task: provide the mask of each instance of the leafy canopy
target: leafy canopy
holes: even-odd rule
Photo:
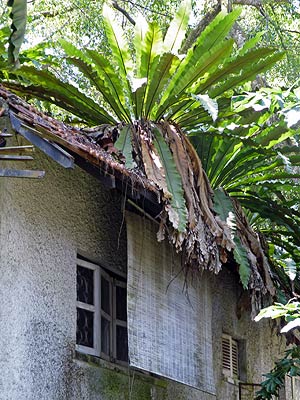
[[[299,171],[300,153],[298,144],[294,137],[297,133],[300,115],[299,106],[298,90],[283,91],[276,89],[263,89],[255,93],[248,93],[236,96],[232,98],[231,114],[226,112],[223,117],[221,111],[217,123],[190,129],[190,139],[196,148],[213,188],[223,187],[231,197],[237,199],[243,207],[258,217],[253,222],[258,230],[262,231],[269,242],[270,250],[270,256],[274,263],[288,270],[292,264],[287,260],[291,257],[294,261],[294,268],[300,265],[298,242],[300,238],[298,201],[299,197]]]
[[[265,376],[266,379],[262,382],[262,388],[257,392],[256,397],[257,400],[271,400],[274,396],[278,396],[280,388],[284,386],[285,382],[285,376],[288,375],[292,377],[300,375],[300,346],[294,346],[286,351],[284,357],[275,363],[275,367],[267,374]],[[264,318],[272,318],[270,319],[284,318],[287,323],[281,330],[281,333],[286,333],[300,326],[300,303],[294,298],[285,304],[277,303],[262,310],[255,319],[257,322]]]
[[[215,119],[217,115],[217,104],[212,99],[222,96],[238,85],[250,80],[282,58],[282,53],[278,53],[271,48],[257,49],[249,48],[245,54],[233,55],[233,40],[226,37],[240,13],[239,9],[229,14],[220,13],[196,41],[186,55],[178,54],[185,35],[191,8],[190,0],[186,0],[181,5],[164,38],[156,22],[148,23],[141,15],[137,20],[133,42],[129,43],[124,32],[115,19],[113,10],[105,4],[103,10],[105,31],[110,47],[110,54],[102,54],[96,50],[80,50],[64,40],[60,41],[64,59],[73,67],[78,68],[96,95],[94,99],[80,92],[67,81],[67,77],[62,80],[48,70],[38,68],[30,63],[21,67],[16,73],[26,86],[19,91],[27,92],[56,103],[91,124],[130,122],[147,119],[157,121],[163,118],[177,122],[183,129],[190,119],[200,121],[208,115]],[[52,59],[43,61],[52,64]]]

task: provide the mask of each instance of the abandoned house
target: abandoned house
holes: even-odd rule
[[[157,233],[160,228],[157,217],[162,210],[160,192],[153,182],[127,168],[87,134],[44,115],[1,87],[0,182],[0,372],[0,400],[9,400],[248,400],[253,399],[263,375],[273,366],[274,358],[285,350],[285,340],[276,335],[269,321],[256,323],[252,320],[255,304],[261,302],[261,293],[273,290],[266,266],[262,260],[254,266],[251,289],[244,292],[235,267],[228,260],[216,271],[205,269],[188,273],[182,266],[182,258],[166,240],[157,242]],[[295,380],[288,381],[281,399],[299,399],[300,393]],[[210,245],[203,238],[205,247]]]

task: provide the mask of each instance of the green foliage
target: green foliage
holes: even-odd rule
[[[233,44],[232,40],[225,40],[226,37],[238,15],[238,12],[226,15],[220,13],[216,18],[205,30],[196,41],[193,48],[189,49],[186,56],[181,62],[174,74],[161,99],[161,104],[157,106],[156,116],[160,118],[165,114],[170,107],[179,102],[180,97],[185,97],[187,91],[196,94],[200,93],[194,90],[193,84],[198,81],[201,77],[211,73],[221,65],[231,53]]]
[[[108,50],[108,45],[103,33],[103,23],[100,11],[104,1],[71,0],[67,3],[53,0],[40,0],[33,2],[28,2],[28,10],[27,39],[29,43],[34,43],[51,38],[56,42],[61,36],[78,46],[92,46]],[[246,40],[254,38],[257,32],[261,32],[260,45],[271,46],[287,51],[288,56],[268,74],[269,78],[278,78],[287,84],[294,82],[298,79],[299,51],[299,9],[297,2],[289,0],[284,2],[263,2],[260,8],[247,6],[242,6],[242,12],[238,20],[240,31]],[[181,0],[171,0],[165,1],[151,0],[146,4],[140,1],[133,2],[122,2],[122,6],[136,22],[139,11],[149,20],[158,22],[164,33],[173,19]],[[205,0],[201,2],[193,2],[191,23],[188,32],[204,18],[207,11],[217,3]],[[130,36],[131,24],[120,12],[118,18]],[[4,6],[0,4],[0,11],[4,11]]]
[[[0,68],[5,68],[7,65],[7,56],[6,45],[8,41],[8,38],[10,34],[10,29],[7,27],[3,27],[5,28],[0,29]]]
[[[239,266],[239,273],[241,282],[245,290],[246,289],[247,289],[251,273],[251,269],[247,254],[247,252],[245,248],[242,244],[240,239],[237,235],[234,238],[235,247],[233,252],[235,260]]]
[[[188,0],[184,0],[181,4],[179,9],[175,17],[171,22],[168,29],[164,39],[164,47],[166,51],[174,54],[178,54],[186,34],[186,30],[188,25],[189,19],[191,12],[191,2]]]
[[[125,166],[130,169],[134,168],[132,153],[133,150],[131,140],[131,128],[130,126],[126,126],[121,129],[120,130],[119,138],[117,140],[114,145],[117,149],[121,151],[125,158]]]
[[[216,120],[218,116],[218,105],[217,101],[212,99],[207,95],[194,95],[193,98],[198,101],[205,111],[209,112],[208,113],[211,117],[213,121],[217,121]]]
[[[286,351],[285,355],[282,359],[275,363],[275,367],[273,368],[271,372],[265,375],[266,379],[262,382],[261,386],[262,386],[261,390],[256,393],[255,400],[269,400],[273,399],[273,396],[278,396],[280,388],[284,385],[286,375],[293,376],[300,376],[300,346],[294,346],[294,347]]]
[[[264,68],[269,68],[281,55],[270,49],[248,51],[245,55],[234,57],[232,53],[233,42],[225,37],[240,14],[239,10],[227,15],[221,13],[205,30],[185,56],[178,57],[177,53],[183,40],[190,8],[190,2],[186,0],[179,9],[164,38],[156,22],[148,23],[141,17],[137,20],[135,37],[132,43],[128,43],[125,34],[114,17],[111,9],[105,4],[103,14],[104,27],[107,39],[110,45],[110,54],[105,55],[93,50],[80,50],[64,40],[60,42],[71,68],[77,67],[90,84],[102,97],[103,106],[108,106],[106,116],[101,109],[101,117],[90,117],[87,121],[99,124],[109,120],[131,122],[135,119],[147,119],[159,121],[162,117],[176,121],[184,128],[190,117],[195,115],[217,119],[217,104],[210,99],[219,95],[252,78]],[[55,74],[45,69],[42,74],[43,78],[40,86],[37,78],[41,73],[38,67],[32,66],[30,70],[24,66],[15,73],[24,80],[18,91],[28,94],[26,83],[32,81],[34,85],[30,87],[29,93],[38,97],[40,93],[39,85],[43,90],[43,99],[48,99],[65,108],[85,120],[90,111],[81,106],[76,109],[68,104],[66,98],[62,101],[53,97],[52,81],[57,84]],[[70,89],[66,76],[64,81],[60,79],[62,91]],[[48,63],[56,69],[52,59]],[[220,86],[223,77],[225,82]],[[132,44],[135,49],[132,54]],[[214,95],[208,96],[208,91]]]
[[[245,248],[242,244],[236,229],[235,215],[235,211],[232,202],[230,198],[221,188],[214,189],[214,208],[217,214],[218,214],[222,221],[226,222],[230,230],[235,246],[233,253],[234,258],[236,262],[239,267],[239,273],[242,285],[247,290],[249,280],[251,273],[251,267],[248,259],[247,252]]]
[[[286,91],[263,89],[255,93],[247,93],[232,98],[231,113],[219,102],[219,117],[215,124],[195,127],[189,130],[190,138],[199,155],[213,188],[223,187],[230,196],[235,198],[248,210],[258,216],[255,223],[255,228],[263,232],[273,252],[269,254],[270,260],[289,274],[295,273],[295,269],[300,267],[299,249],[298,245],[300,238],[300,216],[298,207],[299,191],[299,172],[300,150],[294,138],[298,131],[297,124],[299,119],[297,90],[293,91]],[[290,124],[294,129],[289,128]]]
[[[118,73],[118,78],[121,82],[121,89],[124,94],[124,98],[126,102],[127,114],[131,117],[133,116],[132,103],[132,95],[131,86],[128,78],[132,75],[133,65],[131,54],[128,50],[128,44],[126,40],[124,32],[120,26],[115,21],[112,9],[105,4],[104,3],[103,10],[103,16],[105,31],[110,46],[111,54],[110,61]],[[101,92],[101,88],[99,87],[99,88]]]
[[[249,107],[262,101],[248,94],[235,100],[231,105],[230,100],[233,88],[253,78],[283,56],[272,48],[254,49],[254,39],[239,52],[233,50],[233,40],[226,37],[240,14],[240,8],[229,14],[220,13],[210,25],[205,29],[185,55],[178,53],[185,36],[191,4],[189,0],[184,0],[164,36],[156,21],[147,23],[141,15],[137,18],[133,40],[128,42],[128,37],[116,19],[111,8],[105,5],[103,9],[103,25],[110,48],[104,53],[90,49],[79,49],[66,40],[59,40],[60,48],[56,49],[57,56],[53,57],[53,49],[49,48],[41,58],[30,61],[29,54],[34,58],[34,52],[28,53],[25,64],[17,71],[9,75],[10,80],[4,84],[16,91],[58,105],[91,125],[124,123],[129,126],[137,120],[143,123],[148,120],[158,122],[163,119],[178,123],[190,137],[203,163],[209,178],[215,188],[221,186],[231,195],[243,201],[243,206],[253,198],[248,188],[257,185],[270,185],[273,181],[280,182],[297,177],[290,172],[281,171],[280,166],[285,163],[289,155],[277,159],[274,146],[291,135],[282,115],[277,127],[269,126],[267,121],[273,111],[268,109],[261,113]],[[173,219],[173,226],[181,232],[186,229],[187,217],[185,199],[181,179],[163,135],[157,129],[151,129],[153,141],[164,169],[172,208],[176,215]],[[134,166],[132,162],[132,144],[136,130],[123,128],[116,146],[126,152],[126,166],[130,168]],[[241,266],[240,271],[243,286],[247,286],[250,270],[246,252],[237,236],[234,257]],[[86,91],[74,84],[79,75],[85,83]],[[274,165],[278,167],[278,173],[273,176]],[[65,72],[58,68],[60,64],[64,66]],[[227,128],[234,123],[235,129]],[[271,153],[274,160],[269,163]],[[255,196],[260,196],[255,188]]]
[[[19,66],[19,62],[18,58],[20,49],[23,42],[26,28],[27,14],[27,0],[8,0],[8,6],[11,7],[11,11],[10,16],[12,20],[11,28],[12,32],[9,39],[8,56],[8,65],[16,68]]]
[[[232,235],[235,230],[234,215],[235,213],[230,197],[226,195],[223,189],[222,188],[218,188],[214,190],[214,209],[220,217],[222,221],[226,222],[227,220],[228,225],[231,229],[232,233]]]
[[[279,318],[284,317],[287,322],[290,322],[300,318],[300,303],[294,299],[293,299],[286,303],[287,304],[276,303],[273,305],[263,309],[260,312],[256,317],[255,320],[257,322],[264,318],[268,318],[275,319]],[[289,330],[285,326],[282,331],[285,332]]]
[[[100,123],[113,123],[116,121],[102,107],[93,100],[82,93],[74,86],[60,80],[46,70],[39,70],[32,66],[23,66],[15,73],[31,84],[25,88],[27,94],[33,93],[38,98],[49,101],[53,98],[55,99],[54,103],[59,106],[76,115],[79,108],[80,110],[81,117],[90,122],[98,121]]]
[[[262,2],[261,7],[245,7],[239,21],[240,28],[244,31],[247,38],[252,37],[258,32],[262,32],[260,43],[266,45],[274,45],[287,53],[287,57],[278,64],[276,68],[266,74],[268,83],[272,85],[279,83],[284,86],[289,86],[291,82],[296,82],[299,78],[299,1],[288,0],[283,2],[274,2],[270,1]]]
[[[264,399],[269,400],[273,398],[272,396],[277,396],[280,388],[284,386],[285,378],[286,375],[293,376],[300,376],[300,346],[295,346],[285,352],[285,356],[275,363],[275,367],[267,374],[265,375],[266,379],[262,383],[262,389],[257,393],[256,400],[262,400]],[[281,330],[282,333],[286,333],[295,328],[299,328],[300,324],[300,303],[296,299],[292,299],[285,304],[277,303],[260,311],[260,312],[255,319],[257,322],[264,318],[272,318],[270,319],[284,318],[287,323]]]
[[[55,42],[63,37],[77,46],[100,48],[108,52],[109,48],[106,38],[103,33],[103,23],[101,11],[104,1],[70,0],[67,2],[59,2],[56,0],[41,0],[33,2],[28,2],[28,11],[27,38],[29,43],[35,43],[51,39]],[[159,22],[164,31],[173,19],[181,0],[171,0],[165,1],[151,0],[146,3],[136,1],[134,5],[129,2],[123,2],[121,5],[132,17],[136,22],[139,11],[149,20]],[[128,33],[129,37],[132,26],[128,20],[118,12],[118,20]]]
[[[300,251],[298,244],[300,239],[299,180],[300,149],[293,138],[299,126],[300,116],[299,90],[283,92],[267,90],[239,95],[230,100],[234,90],[268,69],[277,61],[283,59],[283,54],[270,47],[279,37],[283,48],[285,38],[290,38],[297,32],[280,33],[279,22],[284,20],[287,5],[263,5],[258,13],[269,12],[278,15],[272,19],[252,13],[256,18],[252,31],[262,30],[237,50],[232,39],[228,39],[228,33],[240,15],[240,8],[227,15],[222,13],[205,29],[185,55],[177,54],[187,33],[191,4],[189,0],[183,2],[173,18],[177,0],[166,3],[154,0],[149,3],[153,12],[151,23],[135,13],[135,33],[132,41],[131,33],[121,28],[119,20],[108,6],[104,5],[103,16],[99,18],[99,2],[78,1],[66,9],[56,2],[40,0],[39,15],[29,14],[33,35],[47,36],[67,35],[68,40],[60,40],[60,47],[53,50],[50,43],[25,51],[20,58],[25,64],[15,73],[4,67],[7,62],[4,45],[8,34],[7,28],[0,31],[1,78],[8,78],[6,85],[19,93],[56,104],[90,125],[124,123],[115,147],[124,153],[126,168],[134,168],[136,164],[133,155],[134,124],[136,119],[143,123],[148,120],[157,122],[163,119],[176,122],[183,128],[195,147],[215,191],[215,211],[230,227],[236,245],[233,254],[238,264],[242,284],[246,288],[249,280],[250,270],[247,254],[236,231],[234,213],[230,199],[217,188],[221,187],[244,206],[256,229],[264,233],[269,245],[269,257],[281,287],[289,291],[289,278],[294,278],[300,265]],[[162,132],[155,125],[151,125],[153,144],[163,165],[170,197],[170,205],[175,211],[174,225],[181,233],[186,229],[187,213],[182,181]],[[27,1],[23,0],[10,0],[13,22],[8,57],[9,65],[18,66],[18,52],[24,39]],[[277,393],[286,373],[299,374],[299,365],[292,360],[298,355],[291,352],[276,366],[263,385],[259,398],[271,399],[271,393]],[[283,316],[291,323],[295,323],[296,312],[293,305],[277,306],[264,316]],[[298,64],[289,57],[281,64],[289,69],[285,76],[291,76]],[[298,59],[297,41],[288,39],[287,44]],[[157,13],[170,13],[162,30],[159,24],[162,18]],[[261,49],[255,47],[262,40],[269,46]],[[248,8],[245,22],[249,28]],[[271,21],[269,26],[264,26],[266,20]],[[82,46],[76,47],[73,38]],[[293,8],[294,16],[299,10]],[[141,12],[149,12],[141,7]],[[69,24],[71,18],[75,23]]]

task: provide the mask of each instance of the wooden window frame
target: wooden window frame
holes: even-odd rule
[[[128,367],[128,362],[117,359],[117,336],[116,334],[117,326],[122,326],[127,328],[127,322],[116,318],[116,290],[117,286],[127,288],[127,283],[122,280],[123,277],[116,276],[115,271],[110,271],[93,262],[84,260],[78,257],[77,260],[77,266],[90,269],[94,271],[94,285],[93,289],[94,299],[94,305],[83,303],[77,300],[76,303],[76,309],[79,308],[93,312],[93,347],[82,346],[76,343],[76,350],[83,353],[103,358],[108,361],[117,363]],[[110,354],[104,353],[101,349],[101,318],[104,318],[110,322],[109,341]],[[101,280],[102,276],[109,284],[109,307],[110,315],[105,312],[101,307]]]
[[[112,298],[112,304],[113,312],[112,310],[113,318],[113,322],[112,327],[113,331],[112,334],[113,342],[112,346],[113,356],[113,361],[121,364],[128,365],[128,362],[125,362],[117,358],[117,326],[121,326],[127,328],[127,321],[124,321],[119,319],[118,320],[116,315],[117,313],[117,307],[116,302],[117,298],[116,294],[117,286],[125,288],[127,288],[127,284],[119,279],[113,278],[113,283],[112,287],[113,291]]]
[[[229,379],[233,379],[239,380],[239,345],[237,340],[233,339],[233,337],[227,334],[222,334],[222,369],[223,375]],[[227,356],[227,358],[226,363],[224,359],[225,355],[224,353],[223,342],[225,341],[227,341],[229,349],[229,360]],[[234,363],[234,359],[233,361],[234,355],[234,347],[236,352],[235,359],[235,366]],[[229,368],[224,365],[225,363],[229,365]]]
[[[100,283],[101,285],[100,276],[100,267],[97,265],[87,261],[77,258],[76,273],[77,275],[77,265],[94,271],[94,284],[93,288],[94,294],[94,305],[90,305],[76,300],[76,310],[78,308],[86,310],[93,312],[93,341],[94,347],[89,347],[85,346],[76,344],[76,350],[77,350],[83,353],[92,355],[96,356],[100,356],[100,341],[95,339],[100,337],[101,327],[98,314],[99,314],[100,304]]]

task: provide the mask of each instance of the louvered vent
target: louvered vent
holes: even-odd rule
[[[238,376],[238,344],[231,336],[223,334],[222,337],[222,361],[223,373],[227,376],[233,378],[237,378]]]

